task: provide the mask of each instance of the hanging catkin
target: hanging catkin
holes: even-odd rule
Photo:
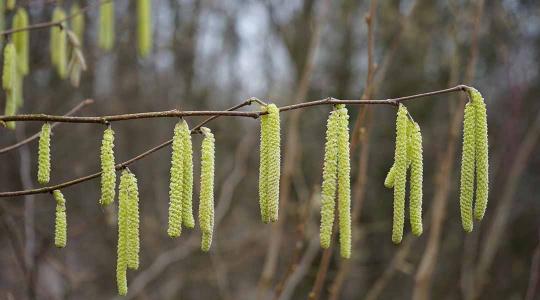
[[[193,185],[193,155],[191,135],[187,122],[183,121],[181,126],[182,144],[182,158],[183,162],[182,171],[182,222],[185,227],[190,228],[194,228],[195,224],[193,213],[192,203]]]
[[[51,59],[52,63],[56,68],[58,75],[62,78],[66,78],[67,74],[67,45],[66,26],[66,22],[62,22],[61,26],[53,26],[51,29],[50,45]],[[53,22],[58,22],[66,19],[66,15],[64,10],[57,6],[53,12]]]
[[[201,150],[201,169],[200,190],[199,213],[199,221],[202,234],[201,246],[201,250],[205,252],[209,251],[212,241],[214,221],[214,171],[215,141],[214,136],[208,128],[202,126],[201,131],[204,135]]]
[[[128,249],[128,260],[127,264],[128,268],[136,270],[139,266],[139,250],[140,246],[139,219],[139,196],[137,179],[133,173],[128,172],[128,210]]]
[[[339,225],[340,247],[340,253],[343,258],[350,258],[351,254],[351,221],[350,178],[350,161],[349,138],[349,118],[347,110],[343,105],[338,105],[339,123],[339,129],[337,142],[338,146],[337,172],[338,192],[338,207]]]
[[[55,246],[59,248],[65,247],[67,242],[67,229],[66,210],[66,206],[65,199],[63,195],[60,190],[53,190],[53,196],[56,202],[55,221]]]
[[[100,13],[99,36],[99,40],[98,45],[104,50],[108,50],[112,49],[114,42],[115,35],[114,34],[115,30],[114,9],[114,2],[112,1],[102,4],[100,7]]]
[[[71,24],[71,28],[72,30],[75,34],[81,46],[82,46],[84,38],[85,21],[84,17],[84,13],[81,12],[78,4],[74,3],[71,7],[70,12],[72,16],[75,16],[70,20]]]
[[[49,123],[44,123],[41,129],[39,142],[38,157],[38,173],[37,175],[39,184],[45,184],[49,182],[50,178],[50,171],[51,167],[50,160],[50,147],[51,131],[51,127]]]
[[[397,244],[401,242],[403,234],[405,197],[406,174],[407,170],[407,130],[408,124],[407,109],[403,104],[399,104],[396,122],[396,140],[394,161],[395,167],[394,192],[393,214],[393,218],[392,241]]]
[[[408,122],[407,129],[407,169],[410,167],[411,163],[411,148],[412,142],[411,144],[412,134],[413,134],[415,125],[411,122]],[[393,164],[391,168],[388,172],[384,182],[384,186],[388,188],[393,188],[394,186],[395,174],[395,164]]]
[[[489,181],[488,140],[487,117],[486,105],[482,96],[475,88],[468,88],[468,92],[475,110],[475,137],[476,187],[475,216],[476,220],[482,220],[487,206],[488,200]]]
[[[337,109],[330,113],[327,122],[326,138],[323,169],[323,180],[321,188],[321,214],[320,239],[321,247],[326,248],[330,246],[334,219],[335,199],[337,184],[337,172],[338,150],[338,139],[340,127],[339,113]]]
[[[12,10],[14,9],[16,4],[16,0],[7,0],[7,2],[6,6],[8,10]]]
[[[14,44],[11,42],[6,45],[4,49],[3,56],[4,61],[2,73],[2,85],[6,92],[6,100],[5,115],[15,115],[17,108],[17,93],[16,89],[18,85],[17,80],[18,75],[17,72],[17,58],[16,50]],[[15,128],[15,122],[6,122],[6,127],[13,129]]]
[[[415,125],[410,140],[410,158],[411,162],[410,181],[410,201],[409,205],[410,221],[413,234],[417,236],[421,235],[423,230],[422,221],[422,200],[423,192],[422,188],[423,182],[423,168],[422,137],[419,125],[417,123],[409,122]]]
[[[102,173],[101,178],[101,194],[100,205],[106,206],[113,203],[115,195],[116,175],[115,167],[114,150],[114,131],[109,126],[104,132],[102,141],[101,150],[101,169]]]
[[[19,73],[23,75],[27,75],[29,70],[29,34],[27,30],[23,30],[13,34],[13,41],[16,49],[18,61],[17,60],[17,65]],[[13,19],[13,28],[18,29],[28,27],[29,22],[28,19],[28,14],[24,8],[18,8],[18,9]]]
[[[461,168],[460,197],[460,206],[462,222],[462,226],[466,232],[471,232],[473,228],[472,212],[474,185],[475,157],[475,108],[473,103],[470,102],[465,105],[464,116],[463,144]]]
[[[129,172],[127,170],[123,170],[120,178],[119,189],[118,228],[117,260],[117,267],[116,271],[118,294],[123,296],[127,294],[127,283],[126,272],[130,260],[129,251],[129,235],[130,227],[129,229],[130,206],[129,191],[131,184],[131,180]]]
[[[267,111],[269,113],[261,116],[261,135],[260,158],[259,191],[261,213],[263,222],[268,223],[278,221],[279,199],[280,161],[280,121],[279,108],[273,103],[263,107],[263,111]]]
[[[151,19],[152,9],[150,0],[138,0],[137,5],[138,25],[137,23],[138,45],[138,49],[140,57],[146,57],[150,53],[152,45],[152,23]]]
[[[168,235],[171,237],[177,237],[181,235],[182,229],[182,199],[183,191],[182,193],[183,186],[182,182],[183,176],[183,158],[182,125],[183,121],[179,121],[175,126],[172,147],[172,153],[170,175],[169,200],[168,225]]]

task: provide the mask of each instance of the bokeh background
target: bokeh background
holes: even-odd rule
[[[173,109],[196,110],[223,110],[253,96],[282,105],[328,97],[344,99],[385,99],[466,84],[478,88],[485,97],[488,109],[490,153],[490,199],[485,219],[468,235],[461,228],[458,198],[463,106],[465,99],[458,93],[436,96],[407,102],[409,110],[422,129],[424,140],[424,235],[412,238],[406,221],[406,236],[400,245],[391,244],[392,192],[384,188],[383,179],[393,160],[395,111],[392,106],[348,107],[351,116],[354,234],[353,257],[344,262],[337,251],[322,251],[318,244],[319,205],[325,123],[330,107],[319,106],[282,114],[282,176],[280,221],[268,226],[260,221],[257,193],[259,121],[245,118],[219,118],[208,125],[216,134],[216,222],[214,240],[210,254],[199,251],[200,231],[187,229],[179,239],[171,239],[166,235],[170,157],[169,146],[129,166],[138,178],[141,200],[141,265],[139,271],[128,271],[128,299],[359,299],[540,299],[539,195],[540,170],[537,141],[540,134],[540,2],[532,0],[476,1],[452,0],[365,0],[224,1],[152,0],[153,48],[150,57],[139,58],[136,49],[136,1],[116,0],[116,44],[110,53],[97,48],[98,8],[88,10],[83,50],[89,67],[77,89],[57,76],[48,57],[49,29],[31,31],[31,74],[24,80],[24,105],[19,112],[63,114],[86,98],[96,100],[76,114],[90,116]],[[99,204],[99,179],[65,188],[68,218],[68,247],[57,250],[53,244],[54,201],[49,194],[0,199],[0,299],[108,299],[116,297],[115,271],[117,234],[115,208],[103,209]],[[54,129],[52,141],[52,184],[59,183],[98,171],[102,124],[63,124]],[[124,161],[172,137],[175,119],[149,119],[114,123],[117,161]],[[2,192],[36,187],[37,141],[0,155],[0,188]],[[20,1],[16,3],[29,9],[31,23],[48,21],[55,6],[87,5],[96,1]],[[39,131],[40,122],[20,122],[15,131],[0,128],[0,149]],[[195,214],[198,207],[198,187],[200,135],[194,136],[195,162]],[[192,127],[203,118],[189,118]],[[244,110],[259,110],[258,104]]]

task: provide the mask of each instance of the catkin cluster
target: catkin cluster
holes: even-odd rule
[[[53,65],[56,69],[58,74],[62,79],[66,78],[67,74],[67,45],[66,22],[62,22],[61,26],[55,26],[51,28],[50,33],[50,49],[51,61]],[[60,7],[56,7],[53,12],[52,21],[57,22],[64,20],[66,18],[66,14],[64,10]]]
[[[175,125],[172,149],[172,157],[171,161],[169,198],[170,196],[169,207],[168,232],[169,237],[177,237],[181,235],[182,228],[182,224],[189,228],[193,228],[195,224],[192,209],[193,170],[193,164],[192,157],[193,153],[192,148],[191,133],[185,120],[181,120]]]
[[[50,157],[50,147],[51,131],[51,127],[49,123],[44,123],[41,129],[39,142],[38,149],[38,173],[37,175],[39,184],[47,184],[50,180],[50,172],[51,168]]]
[[[6,100],[5,115],[15,115],[17,110],[18,102],[18,91],[17,90],[19,86],[18,82],[17,57],[16,49],[13,42],[9,42],[4,49],[3,56],[4,60],[2,74],[2,85],[6,93]],[[6,124],[8,128],[15,129],[15,122],[7,122]]]
[[[337,105],[335,110],[331,112],[327,122],[325,150],[323,168],[323,181],[321,189],[321,215],[320,240],[322,248],[328,248],[331,242],[334,217],[336,190],[337,192],[341,257],[349,258],[351,254],[351,235],[350,194],[350,162],[349,143],[348,120],[349,118],[347,110],[343,105]]]
[[[104,132],[102,141],[100,158],[101,162],[101,197],[99,201],[101,205],[106,206],[114,202],[115,193],[116,177],[115,163],[114,152],[114,131],[109,126]]]
[[[394,162],[385,179],[384,184],[386,188],[394,188],[393,220],[392,241],[397,244],[401,242],[403,234],[403,230],[405,214],[405,195],[407,176],[407,171],[410,167],[410,181],[409,210],[410,222],[413,234],[419,236],[423,233],[422,218],[423,154],[422,153],[422,138],[420,128],[418,124],[408,118],[408,113],[406,107],[400,103],[397,115],[396,124],[396,142],[394,158]]]
[[[65,248],[67,241],[67,231],[66,202],[64,197],[60,190],[53,190],[53,196],[55,200],[56,204],[55,219],[55,246],[59,248]]]
[[[463,145],[461,169],[460,208],[463,228],[467,232],[473,231],[473,203],[475,179],[476,177],[476,200],[474,206],[474,218],[480,221],[483,217],[487,206],[489,183],[488,141],[487,124],[487,115],[486,106],[483,98],[479,92],[473,88],[467,88],[470,100],[465,106],[464,115]]]
[[[275,222],[278,220],[279,200],[280,164],[280,146],[281,142],[280,133],[280,121],[279,108],[274,103],[263,107],[263,110],[269,113],[261,116],[261,130],[260,153],[259,193],[261,215],[264,223]]]
[[[118,227],[117,265],[117,285],[119,295],[127,295],[127,280],[126,275],[127,269],[138,269],[139,265],[139,207],[139,198],[137,181],[135,175],[125,169],[120,177],[119,192]]]
[[[205,252],[209,251],[212,241],[214,222],[214,167],[215,145],[215,140],[214,136],[208,128],[202,126],[201,130],[204,135],[201,150],[201,168],[200,189],[199,212],[199,222],[202,233],[201,246],[201,250]]]
[[[114,0],[109,2],[105,3],[100,6],[100,11],[99,36],[98,45],[104,50],[111,50],[114,44],[115,34],[114,35],[115,30],[114,9]]]
[[[150,53],[152,46],[152,27],[151,12],[152,14],[151,5],[151,0],[138,0],[137,5],[137,10],[138,22],[137,26],[138,46],[139,55],[142,57],[146,57]]]

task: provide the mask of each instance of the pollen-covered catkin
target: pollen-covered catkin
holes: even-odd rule
[[[181,235],[182,229],[182,212],[183,206],[182,202],[183,190],[182,192],[183,186],[182,182],[183,178],[183,156],[182,125],[183,121],[179,121],[175,126],[174,131],[172,147],[172,153],[170,175],[169,198],[168,227],[168,235],[171,237],[177,237]]]
[[[16,50],[14,44],[11,42],[5,46],[3,54],[4,61],[2,73],[2,85],[6,92],[6,98],[5,115],[15,115],[18,106],[17,99],[17,92],[16,90],[18,86],[17,81],[18,77],[17,70],[17,58]],[[15,129],[15,122],[6,122],[7,127],[11,129]]]
[[[82,46],[84,39],[85,20],[84,18],[85,14],[81,13],[79,5],[75,2],[71,7],[70,12],[72,16],[75,16],[70,20],[71,24],[71,28],[72,30],[75,34],[78,39],[81,46]]]
[[[395,165],[393,164],[388,172],[386,178],[385,176],[384,186],[387,188],[392,188],[394,187],[395,173]]]
[[[126,273],[129,262],[129,222],[130,208],[129,197],[130,181],[131,181],[129,173],[127,170],[123,170],[120,178],[119,189],[119,202],[118,215],[118,233],[117,256],[117,263],[116,274],[118,294],[123,296],[127,294],[127,282]]]
[[[392,241],[397,244],[401,242],[403,234],[404,219],[405,193],[407,166],[408,155],[407,154],[407,141],[408,139],[407,134],[408,120],[406,107],[400,103],[397,115],[396,124],[396,140],[394,161],[395,165],[394,195],[393,212],[393,218]]]
[[[152,22],[151,17],[152,13],[151,0],[138,0],[137,5],[138,22],[137,26],[138,42],[138,49],[140,57],[146,57],[150,52],[152,45]]]
[[[66,78],[67,74],[67,39],[65,27],[66,27],[66,23],[64,21],[62,24],[62,29],[58,26],[53,26],[51,29],[50,47],[51,55],[51,60],[53,64],[56,68],[58,75],[62,78]],[[52,21],[57,22],[65,19],[66,17],[65,11],[61,7],[56,7],[53,13],[53,17]]]
[[[114,7],[114,3],[112,0],[111,2],[105,3],[100,6],[100,14],[99,35],[99,39],[98,43],[100,47],[104,50],[108,50],[112,49],[114,42],[115,37],[114,32],[115,32]]]
[[[209,251],[212,241],[214,221],[214,167],[215,145],[215,141],[214,136],[208,128],[202,126],[201,130],[204,135],[201,151],[201,169],[200,190],[199,213],[199,222],[202,233],[201,250],[205,252]]]
[[[340,253],[343,258],[350,258],[351,254],[351,215],[350,164],[349,133],[349,116],[347,110],[344,106],[338,106],[339,120],[338,145],[338,163],[337,161],[338,176],[337,180],[338,184],[338,206],[339,226],[340,248]]]
[[[127,249],[128,253],[128,260],[127,264],[128,268],[136,270],[139,266],[139,250],[140,246],[139,219],[139,196],[137,179],[133,173],[128,172],[128,210],[128,245]]]
[[[476,184],[476,199],[474,208],[476,220],[482,220],[488,203],[489,179],[488,129],[487,128],[487,116],[486,105],[482,96],[475,88],[468,89],[472,104],[475,108],[475,140]]]
[[[17,32],[13,33],[13,41],[16,49],[18,60],[17,66],[19,72],[23,75],[27,75],[29,70],[29,32],[25,30]],[[29,24],[27,11],[23,8],[18,8],[13,20],[13,28],[18,29],[28,27],[28,23]]]
[[[467,232],[471,232],[473,229],[473,221],[472,216],[474,184],[475,158],[475,109],[474,104],[469,102],[465,105],[464,116],[463,145],[461,167],[460,192],[460,206],[462,223],[463,229]]]
[[[182,224],[187,228],[194,228],[195,224],[193,213],[192,203],[193,185],[193,155],[191,135],[187,122],[183,121],[181,129],[182,139],[182,148],[183,146],[182,155],[183,164],[182,171],[182,185],[183,183],[182,192]]]
[[[106,206],[114,202],[115,192],[116,179],[116,175],[114,153],[114,131],[109,127],[104,131],[103,138],[101,148],[101,169],[102,173],[101,178],[101,194],[100,205]]]
[[[51,131],[51,127],[49,123],[44,123],[41,129],[39,142],[38,149],[38,173],[37,175],[39,184],[45,184],[49,182],[50,178],[51,163],[50,162],[50,147]]]
[[[326,138],[323,167],[323,179],[321,189],[321,214],[320,239],[321,247],[326,248],[330,246],[333,224],[334,220],[335,198],[337,186],[337,173],[338,151],[338,139],[340,127],[339,113],[337,109],[336,109],[330,113],[327,122]]]
[[[66,206],[65,199],[63,195],[60,190],[53,190],[53,196],[56,202],[55,219],[55,246],[59,248],[65,247],[67,242],[67,229],[66,210]]]
[[[410,142],[411,146],[410,157],[411,162],[410,181],[410,197],[409,210],[412,233],[417,236],[421,235],[423,231],[422,218],[422,208],[423,186],[423,162],[422,137],[419,125],[411,122],[414,126]]]
[[[270,104],[262,108],[269,113],[261,116],[261,135],[260,158],[259,193],[262,219],[265,223],[278,221],[279,197],[280,165],[280,145],[281,141],[280,134],[280,121],[279,108],[274,104]]]
[[[411,142],[412,134],[414,130],[414,123],[410,122],[408,122],[407,129],[407,169],[410,167],[411,163]],[[394,163],[388,172],[384,182],[384,186],[387,188],[393,188],[394,186],[395,174],[395,165]]]

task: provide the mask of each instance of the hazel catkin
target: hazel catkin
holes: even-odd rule
[[[9,42],[4,48],[3,57],[4,60],[2,74],[2,85],[6,92],[6,98],[5,115],[15,115],[17,110],[18,103],[17,98],[17,90],[18,85],[17,81],[18,77],[17,66],[17,56],[15,47],[13,43]],[[15,122],[6,122],[6,126],[11,129],[15,129]]]
[[[460,192],[460,209],[463,229],[467,232],[471,232],[473,228],[472,210],[473,204],[474,182],[475,160],[475,109],[474,104],[469,102],[465,106],[464,114],[463,145],[461,167]]]
[[[275,222],[278,220],[279,200],[280,164],[280,156],[281,158],[280,147],[281,140],[280,133],[280,121],[279,108],[273,103],[263,107],[263,111],[269,112],[261,117],[261,134],[260,157],[259,192],[260,203],[262,219],[264,223]]]
[[[407,165],[407,130],[408,124],[407,109],[403,104],[399,104],[396,122],[396,140],[394,160],[395,166],[394,194],[392,240],[396,244],[401,242],[403,234],[404,218],[405,192]]]
[[[118,294],[123,296],[127,294],[127,281],[126,274],[129,261],[129,223],[130,207],[129,192],[131,179],[128,171],[123,169],[120,179],[119,187],[118,226],[117,262],[116,274]]]
[[[62,22],[62,27],[56,26],[51,27],[50,47],[51,57],[52,64],[55,66],[58,74],[61,78],[66,78],[67,74],[67,45],[66,26],[66,22]],[[64,10],[60,7],[56,7],[53,13],[52,22],[58,22],[66,19],[66,15]]]
[[[414,128],[410,140],[410,158],[411,162],[410,181],[410,197],[409,210],[412,233],[417,236],[421,235],[423,230],[422,219],[423,175],[423,168],[422,137],[419,125],[416,123],[411,122],[414,126]]]
[[[338,191],[338,206],[339,226],[340,248],[340,253],[343,258],[350,258],[351,254],[351,213],[350,166],[349,132],[348,124],[349,120],[347,109],[343,106],[338,105],[339,123],[339,129],[337,141],[338,145],[337,173]]]
[[[17,66],[19,71],[21,75],[27,75],[29,71],[29,33],[26,29],[22,31],[16,32],[13,35],[13,41],[16,49],[18,60]],[[28,15],[27,11],[23,8],[18,8],[16,13],[13,19],[13,28],[18,29],[28,27],[29,21]]]
[[[71,7],[70,12],[72,16],[74,16],[70,21],[71,28],[74,33],[78,39],[79,42],[81,46],[82,46],[84,39],[85,20],[84,18],[85,14],[81,12],[79,5],[75,2]]]
[[[50,178],[51,163],[50,162],[50,147],[51,131],[51,127],[49,123],[44,123],[41,129],[39,142],[38,149],[38,173],[37,175],[39,184],[45,184],[49,182]]]
[[[180,121],[175,125],[172,146],[172,153],[170,174],[169,197],[168,235],[171,237],[176,237],[180,236],[182,231],[183,207],[182,199],[183,197],[183,170],[184,160],[183,153],[184,149],[183,134],[183,123],[186,121]]]
[[[215,141],[214,136],[208,128],[202,126],[201,131],[204,135],[201,150],[201,169],[200,190],[199,213],[199,222],[202,233],[201,250],[205,252],[209,251],[212,241],[214,221],[214,167],[215,145]]]
[[[152,21],[151,17],[152,13],[151,0],[138,0],[137,5],[137,14],[138,18],[137,22],[138,50],[140,57],[146,57],[150,53],[152,45]]]
[[[139,196],[137,179],[133,173],[128,172],[128,192],[128,220],[127,239],[128,243],[127,247],[128,257],[127,267],[134,270],[138,269],[139,265],[139,250],[140,246],[139,219]]]
[[[67,241],[67,229],[66,206],[66,202],[64,197],[60,190],[53,190],[53,196],[55,200],[56,204],[55,215],[55,246],[59,248],[65,248]]]
[[[489,181],[488,140],[487,117],[486,105],[482,96],[475,88],[469,88],[468,91],[473,105],[475,109],[475,146],[476,180],[476,198],[474,208],[474,213],[475,219],[480,221],[484,216],[488,201]]]
[[[101,157],[100,155],[101,163],[101,193],[100,204],[104,206],[109,205],[114,202],[115,192],[116,178],[116,174],[114,152],[114,131],[109,126],[104,132],[102,141],[101,150]]]
[[[182,219],[182,223],[185,227],[190,228],[194,228],[195,224],[193,213],[192,203],[193,193],[193,152],[192,147],[191,132],[187,123],[188,122],[183,121],[181,129],[182,141],[182,164],[183,162],[182,171]]]
[[[98,43],[100,47],[104,50],[111,50],[114,44],[115,34],[114,36],[115,31],[114,6],[114,2],[112,1],[102,4],[100,7],[100,12],[99,35],[99,39]]]

